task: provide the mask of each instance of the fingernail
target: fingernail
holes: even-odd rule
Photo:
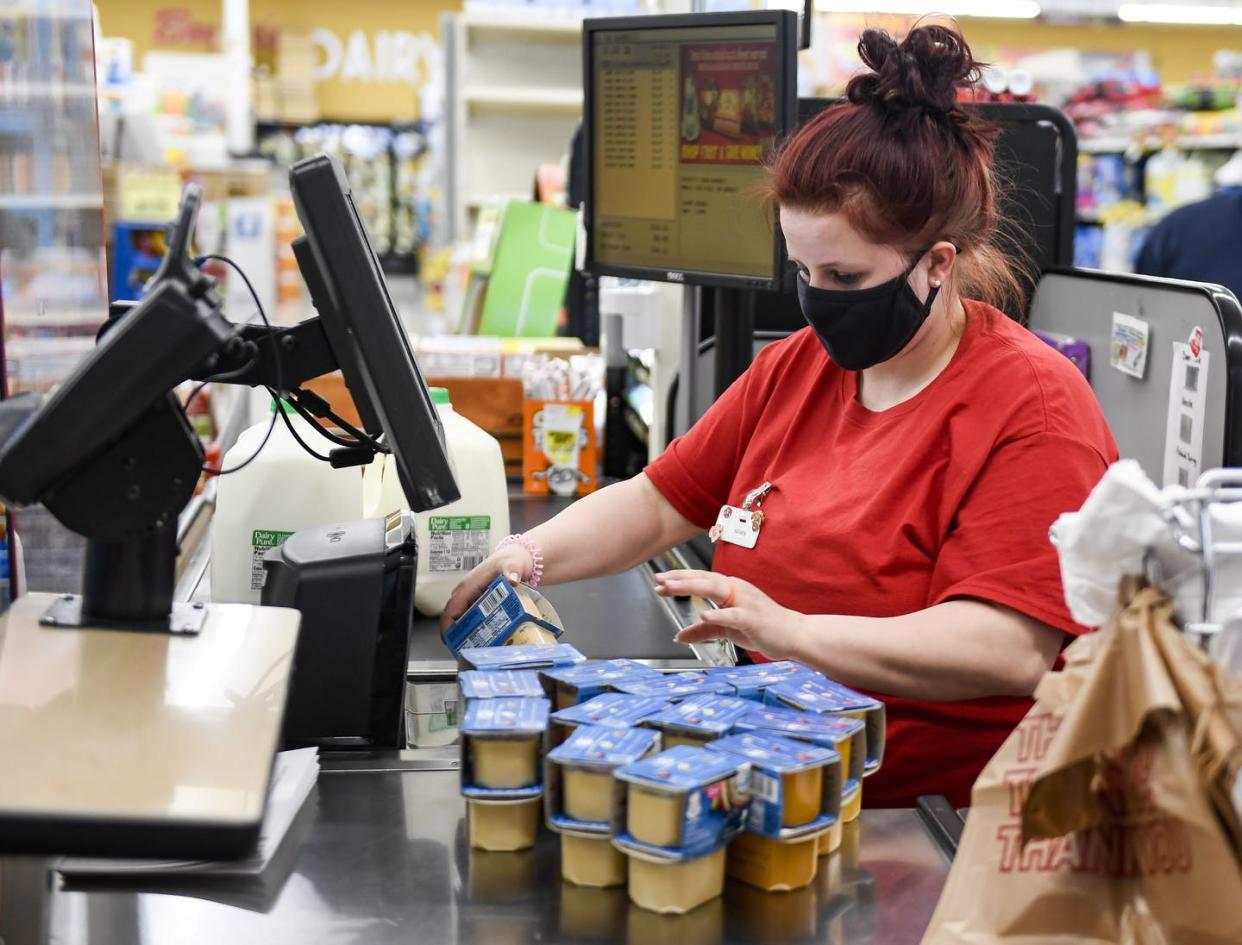
[[[508,578],[512,583],[519,583],[520,577],[515,571],[509,574]]]

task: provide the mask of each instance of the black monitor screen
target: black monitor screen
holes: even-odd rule
[[[779,280],[782,247],[771,212],[760,195],[766,159],[795,118],[796,14],[785,10],[753,12],[588,20],[584,28],[588,162],[588,267],[597,273],[706,285],[773,289]]]
[[[443,430],[355,205],[344,173],[337,159],[321,154],[299,161],[290,171],[293,200],[306,234],[308,252],[299,253],[299,262],[339,364],[362,417],[376,416],[393,453],[404,493],[414,512],[435,509],[460,497],[444,446]]]

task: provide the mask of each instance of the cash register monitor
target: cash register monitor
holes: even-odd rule
[[[587,268],[597,274],[745,289],[775,289],[780,281],[783,247],[772,212],[761,194],[766,162],[781,137],[795,125],[797,14],[786,9],[743,12],[599,19],[584,22]]]
[[[339,161],[321,153],[296,163],[289,171],[293,201],[306,234],[304,244],[294,246],[299,265],[365,427],[372,427],[367,418],[377,420],[379,429],[368,429],[373,435],[382,430],[394,456],[401,485],[412,511],[428,511],[460,497],[445,448],[443,429],[397,313]]]

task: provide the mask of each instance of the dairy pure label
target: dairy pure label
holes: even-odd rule
[[[491,516],[432,516],[428,518],[429,541],[429,572],[469,571],[486,559],[490,551]]]
[[[250,553],[251,567],[250,590],[255,591],[262,591],[265,582],[264,556],[269,549],[282,545],[294,532],[257,529],[252,531],[252,536]]]

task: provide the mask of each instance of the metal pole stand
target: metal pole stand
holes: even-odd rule
[[[49,939],[53,874],[49,858],[33,856],[0,856],[0,945],[46,945]]]

